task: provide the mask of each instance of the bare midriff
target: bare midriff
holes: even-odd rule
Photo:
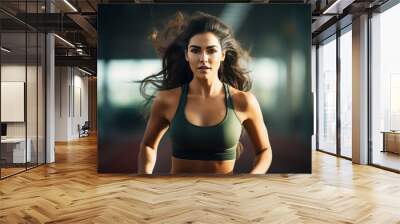
[[[173,174],[197,173],[200,174],[232,174],[235,162],[235,160],[212,161],[198,160],[194,160],[180,159],[173,157],[172,158],[172,165],[170,173]]]

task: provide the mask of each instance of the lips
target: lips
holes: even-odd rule
[[[198,67],[198,69],[212,69],[209,67],[205,66],[202,66]]]

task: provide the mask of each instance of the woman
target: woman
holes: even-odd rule
[[[141,81],[141,92],[148,101],[153,100],[149,118],[140,147],[138,166],[138,172],[142,174],[151,174],[154,168],[158,146],[161,139],[169,128],[173,150],[171,173],[204,173],[229,174],[233,172],[235,162],[240,152],[240,145],[239,141],[243,125],[252,141],[256,155],[251,174],[265,174],[269,167],[272,159],[272,154],[267,132],[259,105],[255,97],[249,92],[250,84],[248,73],[241,64],[247,55],[234,38],[231,30],[217,18],[203,13],[198,13],[187,22],[182,14],[178,13],[176,19],[170,22],[162,34],[154,33],[153,37],[157,50],[163,56],[162,70],[157,74],[148,77]],[[153,84],[158,91],[155,97],[144,94],[147,84]]]

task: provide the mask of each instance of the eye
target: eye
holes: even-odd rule
[[[189,51],[192,53],[199,53],[200,51],[200,50],[196,48],[193,48]]]
[[[207,53],[212,54],[217,52],[218,51],[214,48],[210,48],[212,49],[207,49]]]

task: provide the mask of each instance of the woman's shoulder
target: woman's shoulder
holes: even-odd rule
[[[161,90],[157,92],[155,99],[153,103],[153,104],[157,106],[158,110],[163,111],[161,112],[166,119],[171,122],[173,118],[174,114],[178,107],[181,93],[181,86],[176,88],[165,90]]]
[[[176,88],[164,90],[159,90],[156,95],[155,98],[155,102],[157,102],[165,105],[166,106],[170,106],[176,104],[177,100],[178,102],[180,97],[181,91],[181,87],[176,87]]]
[[[181,87],[177,87],[175,88],[163,90],[159,90],[157,94],[157,96],[164,98],[166,98],[180,96],[181,91]]]
[[[229,86],[232,100],[234,104],[235,110],[241,111],[243,112],[248,111],[254,108],[254,106],[258,106],[259,105],[257,100],[255,96],[251,92],[247,91],[242,91],[235,88],[231,86]]]

